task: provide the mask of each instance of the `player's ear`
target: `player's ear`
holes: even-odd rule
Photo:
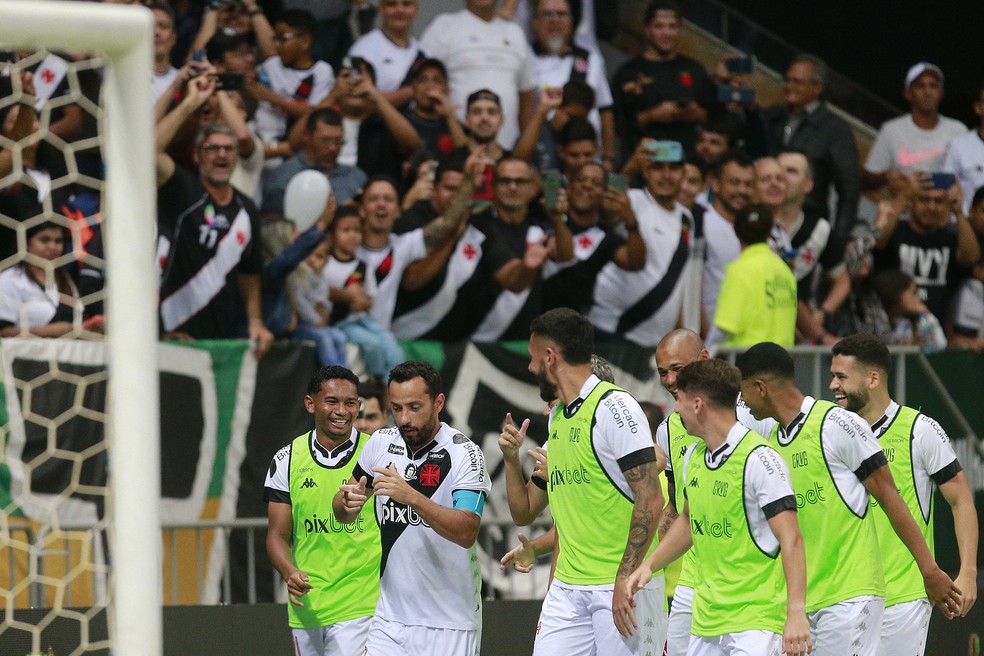
[[[434,404],[436,412],[440,413],[444,405],[446,398],[444,393],[437,393],[439,394],[435,397]]]

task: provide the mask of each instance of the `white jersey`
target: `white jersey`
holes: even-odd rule
[[[740,243],[734,231],[734,225],[719,214],[712,205],[705,211],[703,230],[706,246],[703,274],[703,286],[701,294],[703,310],[708,321],[712,322],[715,315],[717,300],[727,265],[736,259],[741,253]]]
[[[589,48],[585,71],[577,71],[585,75],[585,82],[590,85],[595,92],[595,104],[586,118],[595,128],[600,143],[601,127],[599,109],[612,109],[613,99],[607,77],[604,59],[599,51]],[[563,56],[547,54],[534,54],[531,50],[530,57],[537,82],[541,87],[550,87],[561,88],[571,79],[572,67],[585,65],[579,60],[576,61],[573,52]]]
[[[935,420],[920,413],[916,418],[912,428],[911,449],[912,471],[916,494],[924,522],[929,522],[934,487],[934,483],[945,483],[960,471],[959,463],[949,438],[941,426]],[[880,438],[891,426],[899,413],[900,405],[892,400],[883,416],[872,425],[872,431],[875,437]]]
[[[963,193],[963,209],[965,213],[969,211],[974,194],[979,187],[984,186],[984,140],[981,136],[980,131],[975,129],[954,137],[947,146],[941,170],[955,175]]]
[[[334,71],[330,65],[322,61],[316,61],[309,69],[296,69],[285,66],[279,56],[272,56],[257,67],[258,74],[267,78],[271,90],[283,97],[304,105],[313,106],[328,96],[335,83]],[[255,113],[256,131],[263,141],[267,143],[285,138],[288,120],[287,115],[281,110],[262,100]]]
[[[448,69],[451,104],[459,107],[459,117],[463,118],[468,95],[485,87],[500,96],[504,124],[498,133],[498,141],[503,148],[512,149],[519,136],[519,93],[535,90],[536,81],[529,58],[527,41],[522,29],[515,23],[496,17],[486,22],[468,10],[436,15],[421,37],[421,46],[428,56],[442,60]]]
[[[683,273],[689,254],[689,242],[691,217],[688,210],[677,202],[672,210],[662,208],[647,190],[631,189],[628,194],[632,209],[637,218],[638,228],[646,246],[646,260],[644,268],[638,271],[625,271],[613,262],[606,264],[598,276],[593,295],[594,303],[588,313],[589,320],[599,329],[609,333],[622,335],[627,339],[642,346],[655,347],[663,336],[676,327],[681,313],[685,277]]]
[[[390,329],[400,283],[404,272],[411,263],[426,257],[427,251],[422,227],[412,231],[398,235],[390,233],[388,245],[379,249],[370,249],[363,245],[358,246],[355,257],[366,264],[366,291],[374,300],[370,313],[382,329]]]
[[[882,453],[881,447],[868,425],[859,415],[838,406],[831,409],[826,415],[822,423],[820,439],[827,468],[841,498],[852,513],[860,517],[865,516],[869,495],[858,476],[864,477],[868,472],[862,471],[862,465],[873,456]],[[810,396],[804,396],[799,415],[786,427],[778,426],[778,443],[784,446],[796,439],[816,400]],[[749,425],[743,423],[751,416],[743,401],[739,401],[737,408],[738,419],[748,428],[768,436],[778,422],[774,420],[751,421]],[[768,433],[763,433],[758,429],[767,427]]]
[[[406,79],[413,64],[422,53],[417,39],[411,36],[407,47],[401,47],[388,38],[380,28],[375,28],[354,42],[349,51],[348,55],[361,57],[371,63],[375,69],[376,87],[380,92],[385,93],[397,90]]]
[[[53,282],[53,276],[49,276],[50,286],[42,286],[20,266],[14,265],[0,272],[0,322],[8,322],[18,327],[22,325],[22,318],[26,320],[27,326],[33,328],[44,326],[54,321],[59,308],[61,295]],[[75,285],[69,281],[77,312],[81,313],[82,307]],[[72,321],[71,316],[65,316],[65,320]]]
[[[757,447],[753,452],[756,457],[748,457],[745,464],[743,478],[743,501],[751,537],[760,550],[769,555],[779,552],[779,542],[768,523],[769,519],[784,510],[797,508],[787,465],[780,454],[770,447]],[[720,468],[750,430],[737,421],[729,431],[725,443],[712,453],[709,449],[705,453],[705,464],[710,469]],[[684,472],[679,481],[686,481],[689,465],[699,441],[688,448],[684,461]]]
[[[376,612],[377,617],[402,624],[462,630],[475,630],[481,627],[481,573],[474,545],[466,549],[438,535],[412,508],[389,497],[376,495],[374,504],[382,542],[380,597]],[[453,508],[453,492],[467,489],[488,495],[492,487],[481,448],[458,431],[442,422],[435,439],[416,453],[412,453],[396,427],[384,428],[375,432],[366,445],[353,472],[356,481],[363,475],[371,482],[374,478],[373,468],[385,468],[392,464],[414,488],[442,507]]]

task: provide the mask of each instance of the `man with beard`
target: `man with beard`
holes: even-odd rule
[[[965,617],[976,600],[978,525],[973,496],[947,435],[937,422],[916,410],[899,404],[890,398],[888,374],[892,364],[890,352],[883,342],[873,335],[863,333],[846,337],[832,347],[830,388],[838,405],[858,414],[869,424],[887,456],[889,467],[906,504],[931,550],[934,544],[934,488],[938,488],[951,507],[960,559],[960,571],[955,583],[960,592],[959,614]],[[877,505],[872,510],[878,535],[879,549],[886,576],[886,606],[882,621],[878,656],[889,656],[904,653],[920,656],[924,653],[932,610],[915,560],[895,534],[885,512]]]
[[[196,174],[180,168],[164,150],[167,140],[159,139],[156,163],[158,194],[158,223],[162,253],[166,247],[166,260],[160,284],[160,317],[163,333],[186,339],[249,337],[258,358],[267,352],[274,338],[262,321],[260,273],[262,269],[259,213],[252,200],[233,187],[230,180],[238,153],[237,139],[225,124],[211,123],[199,132],[193,157],[198,169]],[[199,104],[214,91],[215,79],[195,78],[189,87],[190,105]]]
[[[684,458],[688,449],[701,439],[687,431],[678,412],[674,412],[658,425],[655,435],[656,444],[666,455],[665,473],[667,481],[668,501],[659,521],[657,535],[661,540],[683,508],[686,500],[684,485],[676,486],[675,472],[683,473]],[[694,362],[710,359],[709,353],[699,335],[687,329],[678,329],[669,333],[660,341],[655,353],[658,375],[663,386],[676,400],[677,396],[676,378],[681,369]],[[683,564],[673,598],[668,623],[666,647],[668,656],[686,656],[689,647],[693,600],[696,583],[696,564],[693,551],[689,550],[683,557]]]
[[[481,449],[467,437],[438,419],[445,402],[440,374],[429,364],[412,360],[396,366],[390,373],[389,390],[390,406],[397,427],[378,430],[368,442],[347,484],[342,484],[332,503],[335,517],[344,524],[353,522],[373,493],[382,546],[379,601],[369,632],[367,652],[376,656],[472,656],[478,653],[481,635],[481,575],[474,545],[479,531],[485,500],[492,487]]]
[[[755,187],[755,170],[750,158],[739,152],[734,152],[723,157],[711,172],[709,178],[714,200],[704,216],[703,232],[706,242],[706,249],[702,289],[702,333],[706,334],[714,316],[718,295],[724,276],[726,266],[740,255],[741,247],[733,228],[735,216],[751,202]]]
[[[897,488],[883,450],[863,418],[831,402],[804,395],[796,385],[794,363],[788,352],[776,344],[764,341],[750,348],[735,361],[743,376],[737,417],[748,427],[766,437],[787,463],[797,498],[798,516],[806,549],[807,569],[807,613],[816,656],[841,656],[848,653],[863,656],[875,656],[885,603],[885,579],[874,515],[868,511],[872,497],[885,510],[892,527],[916,561],[930,601],[950,619],[961,610],[960,591],[934,561],[933,555]]]
[[[612,384],[602,382],[592,372],[593,327],[580,313],[561,307],[537,317],[530,326],[530,371],[539,381],[542,397],[560,399],[550,415],[548,495],[559,538],[559,555],[555,576],[543,604],[533,654],[540,656],[585,651],[585,644],[611,655],[642,654],[665,641],[666,616],[663,607],[663,579],[660,574],[637,598],[634,609],[626,590],[626,580],[649,551],[655,532],[656,520],[663,504],[655,452],[645,414],[631,395]]]
[[[304,401],[306,410],[313,416],[315,428],[282,447],[273,458],[264,485],[264,499],[268,504],[268,531],[266,545],[272,563],[286,583],[290,599],[288,614],[297,656],[323,656],[361,653],[365,646],[369,626],[378,596],[378,576],[380,556],[379,533],[371,508],[362,509],[351,531],[340,529],[332,522],[332,530],[325,530],[324,506],[339,485],[346,482],[369,439],[370,435],[353,427],[360,406],[359,379],[354,373],[344,367],[332,366],[319,369],[311,378]]]

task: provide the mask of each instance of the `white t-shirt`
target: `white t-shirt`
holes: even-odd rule
[[[595,104],[587,118],[597,132],[600,142],[601,128],[599,109],[613,108],[613,100],[602,55],[597,50],[588,50],[586,81],[595,91]],[[574,58],[573,52],[563,57],[548,54],[536,55],[530,50],[530,57],[538,85],[542,87],[562,87],[570,80]]]
[[[379,91],[385,93],[397,90],[406,78],[412,65],[421,52],[420,45],[412,35],[406,48],[399,46],[387,37],[380,28],[375,28],[354,42],[349,51],[348,55],[361,57],[371,63],[375,69],[376,79],[376,86]]]
[[[168,70],[162,73],[153,72],[152,81],[152,99],[155,104],[167,90],[177,77],[179,73],[178,69],[169,65]]]
[[[828,412],[822,423],[820,436],[825,460],[832,479],[842,500],[855,515],[863,517],[868,501],[868,492],[855,473],[867,459],[883,451],[867,423],[857,414],[837,406]],[[797,438],[805,420],[816,401],[812,396],[805,396],[802,403],[800,413],[789,426],[778,428],[778,443],[785,446]],[[745,423],[750,416],[747,406],[740,399],[737,408],[738,420],[748,428],[766,436],[770,435],[773,427],[778,423],[772,418]],[[817,439],[817,436],[808,436],[808,439]]]
[[[689,249],[685,244],[683,258],[674,258],[680,248],[685,224],[691,221],[689,213],[681,204],[675,203],[673,210],[667,210],[660,206],[646,189],[631,189],[628,193],[631,206],[636,217],[639,230],[646,246],[646,260],[644,268],[638,271],[625,271],[612,262],[607,263],[598,275],[593,295],[594,303],[588,313],[589,320],[598,328],[609,333],[621,332],[625,338],[642,346],[655,347],[664,334],[675,328],[680,316],[684,287],[683,269]],[[648,305],[651,311],[645,319],[624,331],[618,331],[620,321],[627,311],[641,303]],[[667,275],[677,276],[667,294],[655,298],[650,294]]]
[[[498,135],[498,141],[503,148],[511,149],[519,136],[519,93],[533,90],[537,84],[529,58],[527,41],[522,29],[516,24],[497,17],[487,22],[467,10],[437,15],[422,35],[421,46],[428,55],[444,62],[448,70],[452,105],[459,105],[459,116],[464,117],[468,95],[484,87],[498,94],[501,100],[504,123]]]
[[[924,522],[929,520],[934,486],[933,476],[957,463],[957,458],[948,436],[941,426],[932,418],[919,414],[913,424],[911,446],[912,470],[916,494]],[[883,416],[871,426],[875,437],[880,438],[893,423],[900,409],[900,405],[892,400]]]
[[[963,192],[963,208],[965,213],[969,211],[974,194],[979,187],[984,186],[984,141],[981,137],[979,131],[975,129],[957,136],[950,141],[947,147],[942,166],[942,171],[955,174]]]
[[[919,171],[937,171],[941,168],[947,144],[955,137],[966,131],[966,127],[960,122],[941,115],[937,124],[932,130],[925,130],[915,125],[910,113],[888,121],[883,124],[865,161],[864,168],[873,173],[881,173],[891,170],[906,172]]]
[[[787,465],[780,454],[769,446],[760,446],[755,449],[745,462],[743,478],[743,501],[751,537],[760,550],[770,555],[779,552],[779,542],[768,523],[769,517],[763,509],[787,498],[795,509],[795,498]],[[705,453],[705,464],[710,468],[719,468],[734,451],[746,435],[755,433],[736,421],[729,431],[725,443],[712,453],[709,449]],[[684,472],[679,481],[687,481],[686,472],[699,441],[689,447],[684,460]]]
[[[30,277],[24,267],[14,265],[0,272],[0,320],[10,322],[19,327],[21,326],[22,317],[26,318],[28,328],[33,328],[48,325],[55,316],[60,300],[59,290],[54,285],[43,287]],[[80,312],[82,306],[77,299],[78,294],[73,283],[71,292],[76,298],[76,303]]]
[[[702,306],[708,322],[712,322],[715,314],[717,299],[727,266],[741,254],[740,243],[734,231],[734,225],[719,214],[713,206],[704,213],[704,234],[706,249],[703,275]]]
[[[271,90],[288,99],[304,96],[296,101],[311,106],[316,105],[329,94],[335,83],[333,68],[325,62],[318,60],[308,69],[289,68],[283,64],[279,56],[272,56],[257,67],[257,73],[266,75],[269,80]],[[283,111],[262,100],[256,111],[255,117],[257,133],[265,143],[285,138],[288,117]]]
[[[366,264],[366,291],[373,299],[373,305],[369,312],[382,329],[389,330],[403,273],[410,264],[427,256],[427,251],[422,227],[412,231],[398,235],[390,233],[388,245],[380,249],[369,249],[364,244],[359,246],[355,257]]]
[[[382,545],[382,559],[380,571],[380,596],[376,611],[378,617],[403,624],[461,630],[475,630],[481,627],[481,574],[474,545],[466,549],[437,534],[412,508],[389,497],[376,495],[374,502]],[[372,468],[385,468],[392,464],[413,487],[439,505],[453,509],[453,492],[461,490],[477,491],[487,496],[492,488],[481,448],[458,431],[442,422],[434,441],[412,454],[397,427],[384,428],[375,432],[367,443],[353,472],[356,481],[364,474],[370,482],[376,478]]]
[[[984,282],[970,277],[962,283],[954,299],[953,325],[961,334],[973,337],[984,337]]]

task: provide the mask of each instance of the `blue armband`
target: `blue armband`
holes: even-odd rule
[[[468,510],[480,516],[482,515],[485,503],[485,493],[480,491],[472,490],[458,490],[453,492],[452,496],[454,509]]]

